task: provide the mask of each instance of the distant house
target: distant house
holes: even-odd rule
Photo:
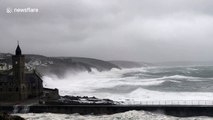
[[[15,52],[15,55],[12,56],[12,69],[6,70],[5,69],[3,65],[1,65],[2,69],[0,72],[0,101],[13,102],[18,101],[22,101],[31,98],[39,97],[39,96],[43,95],[43,87],[42,80],[40,76],[35,70],[33,71],[29,71],[26,69],[25,68],[25,56],[23,55],[19,45],[18,45]]]

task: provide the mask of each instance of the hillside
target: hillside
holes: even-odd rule
[[[91,71],[93,68],[98,70],[99,71],[107,71],[112,69],[113,68],[119,68],[118,66],[106,61],[95,59],[89,58],[71,57],[48,57],[40,55],[25,55],[26,57],[26,63],[25,65],[29,70],[36,69],[42,74],[44,75],[47,74],[54,74],[60,77],[64,75],[68,71],[74,72],[85,71]],[[13,67],[11,65],[12,61],[11,58],[12,54],[8,53],[0,53],[0,66],[1,64],[4,68],[9,67],[9,68]]]

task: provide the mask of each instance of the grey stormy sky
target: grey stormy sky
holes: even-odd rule
[[[0,0],[0,52],[8,52],[13,53],[18,39],[20,42],[24,54],[39,54],[49,56],[76,56],[96,58],[106,60],[129,60],[153,62],[154,61],[206,61],[213,60],[213,0]],[[29,8],[39,8],[39,13],[6,13],[6,8]]]

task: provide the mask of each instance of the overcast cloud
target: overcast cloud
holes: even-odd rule
[[[0,0],[0,52],[13,52],[16,46],[17,40],[19,40],[24,54],[38,54],[50,56],[77,56],[95,58],[106,60],[128,60],[152,62],[153,61],[206,61],[213,60],[213,0]],[[14,8],[39,8],[39,13],[6,13],[7,7]]]

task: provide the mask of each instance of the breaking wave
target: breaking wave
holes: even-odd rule
[[[156,85],[161,83],[165,81],[157,80],[159,81],[149,79],[145,80],[139,80],[135,78],[135,76],[126,77],[122,77],[122,75],[131,71],[132,72],[138,71],[142,72],[146,72],[147,71],[143,68],[139,69],[125,69],[123,70],[113,69],[110,71],[100,72],[95,69],[92,70],[92,72],[82,72],[75,74],[69,74],[69,73],[62,78],[58,78],[58,77],[54,75],[46,76],[43,77],[44,82],[44,86],[52,88],[57,88],[61,90],[72,91],[84,91],[91,92],[95,90],[96,89],[104,88],[108,88],[115,87],[119,85]]]
[[[48,113],[36,114],[32,113],[26,114],[16,114],[28,120],[209,120],[213,118],[207,117],[193,117],[181,118],[169,116],[158,113],[154,113],[142,111],[129,111],[127,112],[110,115],[102,115],[96,116],[92,115],[88,115],[70,114],[58,114]]]
[[[165,68],[159,67],[146,67],[142,68],[123,69],[121,70],[117,69],[113,69],[109,71],[100,72],[95,69],[92,69],[92,72],[84,72],[74,73],[69,70],[63,78],[59,78],[55,75],[47,75],[43,77],[44,82],[44,86],[50,88],[59,88],[61,96],[62,95],[91,96],[95,96],[101,98],[108,98],[117,101],[122,101],[126,104],[136,104],[139,102],[155,101],[184,100],[189,101],[198,100],[213,100],[213,86],[212,88],[213,81],[212,72],[213,74],[213,69],[208,67],[191,67],[193,68],[181,67],[176,68],[170,67]],[[111,115],[101,115],[97,116],[93,115],[66,114],[58,114],[48,113],[36,114],[32,113],[24,114],[16,114],[28,120],[68,120],[70,119],[81,120],[130,120],[128,119],[139,120],[205,120],[209,120],[213,118],[207,117],[193,117],[181,118],[164,115],[163,113],[154,112],[138,111],[130,111]]]
[[[181,74],[177,74],[176,69],[172,71],[170,67],[167,71],[157,67],[144,67],[142,68],[123,69],[121,70],[117,69],[113,69],[109,71],[100,72],[95,69],[92,69],[92,72],[85,72],[75,73],[67,72],[63,78],[59,78],[53,75],[44,76],[43,78],[44,82],[44,86],[50,88],[58,88],[61,95],[69,95],[90,96],[94,96],[102,98],[109,98],[113,100],[129,101],[156,100],[208,100],[213,99],[213,95],[212,92],[202,92],[206,89],[213,91],[213,87],[208,85],[213,82],[213,78],[205,78],[199,77],[185,76]],[[196,87],[198,91],[192,92],[195,88]],[[199,87],[203,90],[199,92]],[[176,91],[176,89],[180,89],[182,91]],[[198,82],[203,83],[199,86]],[[188,69],[194,71],[196,69]],[[188,89],[182,89],[186,87]]]

